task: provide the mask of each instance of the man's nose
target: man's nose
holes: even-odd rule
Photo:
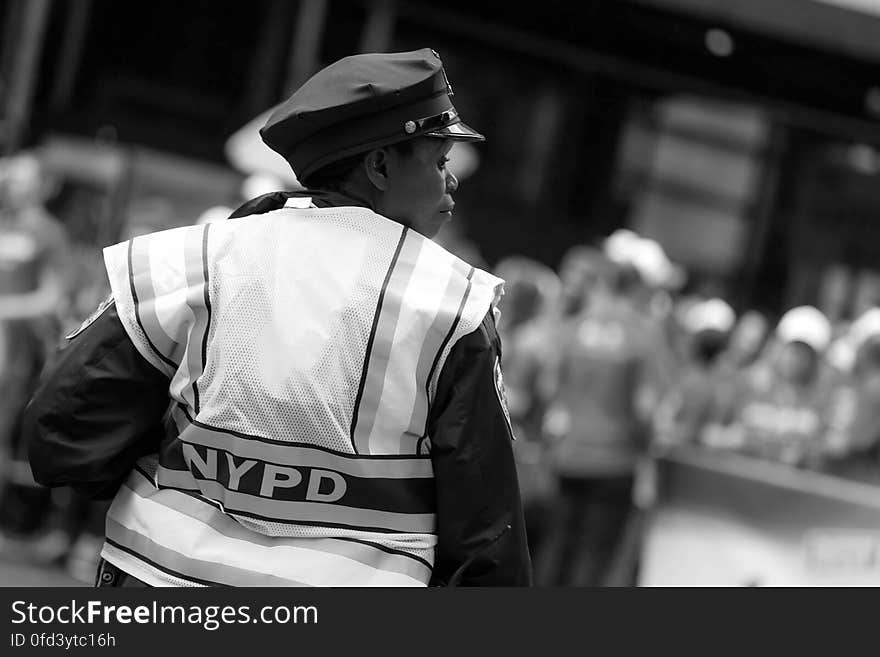
[[[451,171],[447,171],[446,184],[446,188],[448,193],[452,193],[456,191],[458,187],[459,182],[455,175]]]

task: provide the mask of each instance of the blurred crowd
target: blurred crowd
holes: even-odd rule
[[[750,308],[737,312],[725,299],[688,292],[683,270],[671,263],[658,242],[621,229],[595,245],[576,245],[564,256],[557,271],[522,256],[501,261],[494,271],[507,281],[500,322],[506,394],[517,440],[515,446],[537,583],[546,586],[636,585],[641,521],[653,498],[651,456],[679,447],[713,450],[875,483],[880,482],[880,308],[872,308],[852,321],[833,323],[814,306],[790,308],[777,319]]]
[[[545,586],[636,585],[641,516],[651,502],[650,462],[656,452],[686,446],[739,454],[870,482],[880,482],[880,320],[880,308],[872,308],[850,321],[833,323],[814,306],[791,307],[778,318],[750,309],[735,309],[722,298],[689,291],[685,270],[671,262],[657,241],[620,229],[598,243],[573,246],[555,270],[524,256],[507,257],[492,269],[507,282],[498,326],[503,342],[503,388],[517,440],[514,444],[537,583]],[[16,424],[45,364],[68,334],[75,332],[108,294],[98,246],[66,234],[67,217],[54,218],[46,206],[58,187],[35,154],[23,153],[0,160],[0,557],[63,568],[84,585],[93,581],[107,504],[86,500],[68,489],[48,490],[34,483]],[[123,237],[160,228],[144,211],[128,218]],[[230,207],[215,207],[192,221],[216,221],[229,215]],[[461,241],[449,248],[473,259],[473,245]],[[251,178],[243,197],[267,191]]]
[[[103,534],[105,504],[92,502],[67,489],[50,490],[33,482],[25,446],[20,439],[19,424],[24,406],[38,382],[40,371],[66,335],[75,330],[109,292],[102,276],[99,247],[71,240],[63,223],[51,214],[45,204],[57,191],[57,185],[36,154],[24,152],[0,160],[0,556],[37,565],[60,566],[82,583],[92,583]]]

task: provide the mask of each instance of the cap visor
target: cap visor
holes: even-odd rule
[[[485,137],[462,122],[458,122],[453,124],[424,133],[426,136],[437,137],[462,141],[484,141]]]

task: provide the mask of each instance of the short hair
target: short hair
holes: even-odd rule
[[[309,189],[317,190],[338,191],[342,184],[348,180],[362,163],[364,158],[370,151],[365,151],[331,163],[310,174],[300,182]],[[410,155],[413,150],[412,140],[406,140],[383,148],[393,149],[404,155]]]

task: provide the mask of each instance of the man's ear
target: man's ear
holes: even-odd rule
[[[375,188],[381,191],[386,191],[388,186],[388,173],[387,169],[388,159],[388,151],[384,148],[379,148],[371,151],[364,158],[363,164],[366,175]]]

